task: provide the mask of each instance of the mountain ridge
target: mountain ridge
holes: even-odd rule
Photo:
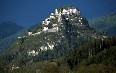
[[[11,21],[7,21],[0,24],[0,51],[5,51],[5,49],[12,45],[16,40],[17,37],[20,36],[22,36],[18,34],[20,33],[24,33],[20,31],[24,30],[24,27],[17,24]]]
[[[115,30],[116,32],[115,28],[116,30],[116,13],[111,13],[111,14],[104,16],[96,18],[93,19],[89,21],[89,23],[91,27],[96,29],[97,30],[102,31],[106,33],[111,36],[115,36],[116,35]]]
[[[0,24],[0,39],[3,39],[7,37],[12,35],[13,34],[14,34],[23,29],[23,27],[13,22],[9,21],[5,22],[4,22]]]

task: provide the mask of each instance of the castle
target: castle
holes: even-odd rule
[[[42,32],[58,32],[60,28],[59,27],[58,28],[59,24],[63,24],[62,21],[62,16],[65,15],[72,15],[79,16],[80,15],[80,11],[77,9],[73,7],[65,7],[63,8],[59,8],[55,9],[55,12],[51,13],[51,15],[49,17],[42,21],[42,25],[43,25],[42,31],[38,31],[37,33],[28,32],[28,36],[33,36],[38,35]],[[52,24],[52,28],[49,28],[49,25]],[[81,19],[82,19],[81,17],[79,22],[81,22]],[[67,21],[69,18],[66,18]],[[72,18],[72,20],[73,20],[73,19]],[[81,23],[81,24],[82,24],[83,23]]]

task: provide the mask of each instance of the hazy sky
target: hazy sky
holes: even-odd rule
[[[20,25],[26,26],[29,25],[33,25],[37,23],[39,23],[44,19],[49,16],[51,12],[54,12],[55,8],[60,7],[66,5],[71,5],[75,7],[79,8],[80,12],[81,10],[82,15],[86,17],[87,19],[91,19],[97,17],[109,14],[112,12],[116,12],[116,0],[0,0],[0,23],[7,21],[12,21]]]

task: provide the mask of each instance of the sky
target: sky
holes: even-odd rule
[[[53,13],[56,8],[61,7],[66,5],[70,5],[75,7],[79,9],[80,10],[82,15],[87,18],[87,20],[98,17],[103,16],[109,14],[113,12],[116,12],[116,0],[0,0],[0,23],[8,21],[11,21],[23,26],[29,26],[34,25],[38,23],[42,23],[40,22],[49,16],[52,11]]]

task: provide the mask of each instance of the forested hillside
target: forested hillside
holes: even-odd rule
[[[97,73],[115,73],[116,71],[116,43],[115,45],[116,41],[116,37],[110,37],[112,38],[108,38],[103,40],[92,40],[87,43],[88,44],[83,45],[78,48],[75,48],[75,50],[69,52],[65,57],[61,57],[53,60],[48,60],[33,62],[33,60],[30,61],[26,64],[25,64],[19,68],[20,65],[18,64],[13,65],[13,67],[11,68],[10,69],[11,65],[10,65],[5,64],[9,62],[8,58],[9,59],[13,59],[7,56],[3,55],[3,57],[0,57],[0,65],[1,65],[0,69],[1,73],[5,72],[12,73],[32,73],[36,72],[40,73],[38,72],[45,73],[66,73],[70,72],[73,73],[71,72],[78,73],[94,73],[92,72]],[[23,65],[23,61],[22,59],[22,63]],[[5,67],[5,71],[4,69]],[[11,69],[13,68],[13,70]]]
[[[116,36],[116,31],[115,33],[116,29],[116,13],[113,13],[102,17],[96,18],[93,19],[89,21],[89,25],[93,28],[95,28],[95,29],[100,31],[103,32],[104,32],[111,36]]]

